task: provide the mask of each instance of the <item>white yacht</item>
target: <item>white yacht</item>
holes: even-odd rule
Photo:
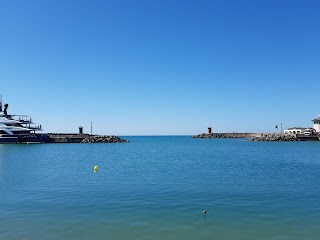
[[[31,121],[33,120],[27,116],[23,115],[11,115],[7,113],[9,105],[7,104],[4,105],[4,109],[2,109],[2,98],[0,95],[0,143],[43,143],[50,142],[50,138],[45,134],[40,134],[36,131],[42,131],[41,125],[37,125]]]

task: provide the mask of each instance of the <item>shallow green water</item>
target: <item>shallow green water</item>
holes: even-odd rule
[[[193,139],[189,137],[126,137],[131,143],[115,144],[51,144],[29,145],[0,145],[0,239],[240,239],[320,239],[320,142],[250,142],[240,139]],[[96,164],[100,170],[94,174],[93,169]],[[201,213],[204,209],[208,210],[206,216]]]

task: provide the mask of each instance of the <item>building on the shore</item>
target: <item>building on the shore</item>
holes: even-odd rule
[[[320,131],[320,117],[312,120],[313,122],[313,127],[316,131],[317,132],[319,133]]]
[[[304,134],[304,133],[307,128],[303,127],[293,127],[291,128],[286,129],[288,130],[284,130],[284,134],[287,135],[300,134]]]
[[[315,134],[316,130],[313,128],[294,127],[292,128],[288,128],[288,130],[284,130],[284,134],[287,135],[301,135],[310,136]]]

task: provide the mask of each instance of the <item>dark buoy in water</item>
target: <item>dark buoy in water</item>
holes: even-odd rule
[[[208,212],[205,210],[203,210],[203,214],[206,214]]]

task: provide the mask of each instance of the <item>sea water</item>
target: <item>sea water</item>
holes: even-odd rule
[[[320,239],[320,142],[251,142],[244,139],[193,139],[189,136],[170,137],[123,137],[131,142],[118,144],[34,144],[0,145],[0,239],[60,239],[236,239]],[[98,172],[92,171],[96,164],[99,168]]]

